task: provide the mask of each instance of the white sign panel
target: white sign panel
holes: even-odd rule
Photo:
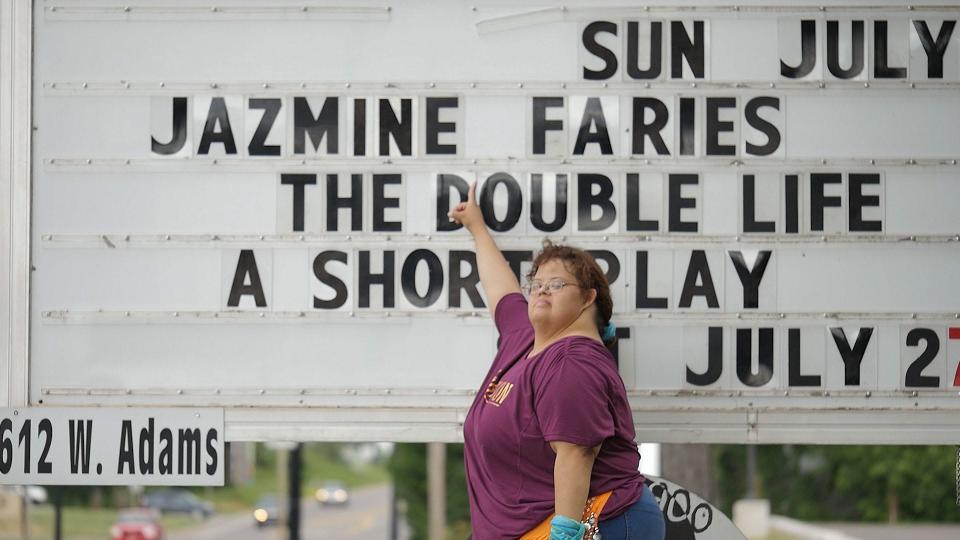
[[[55,408],[40,408],[0,409],[0,484],[28,485],[223,485],[224,456],[223,409]]]
[[[734,10],[715,2],[646,11],[579,1],[551,7],[420,0],[397,6],[336,8],[279,4],[161,7],[112,2],[36,5],[33,251],[30,403],[38,405],[215,405],[227,407],[228,438],[455,440],[464,413],[495,352],[497,343],[469,234],[446,216],[474,180],[486,223],[521,282],[544,236],[591,250],[607,274],[613,292],[619,368],[638,412],[638,428],[664,440],[728,440],[730,431],[693,429],[663,438],[655,416],[661,410],[675,422],[698,422],[688,411],[835,411],[852,423],[880,411],[941,412],[958,409],[959,241],[960,48],[956,9],[910,10],[890,2],[870,10],[806,9],[779,2]],[[764,440],[762,416],[741,415],[738,440]],[[284,407],[299,431],[264,421],[268,407]],[[919,442],[904,428],[901,442]]]

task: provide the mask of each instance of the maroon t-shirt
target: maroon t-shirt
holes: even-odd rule
[[[555,512],[554,471],[555,456],[549,441],[564,441],[590,447],[603,443],[592,470],[589,492],[591,496],[614,490],[601,515],[601,520],[617,515],[639,499],[645,479],[638,471],[640,455],[635,441],[635,430],[625,388],[611,354],[599,341],[583,336],[567,336],[553,343],[533,357],[525,357],[533,347],[534,331],[528,317],[527,302],[520,293],[511,293],[501,299],[495,311],[495,321],[501,340],[496,357],[464,422],[465,464],[474,540],[517,539]],[[515,360],[492,389],[487,386],[497,374]]]

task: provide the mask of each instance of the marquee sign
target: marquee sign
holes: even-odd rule
[[[446,216],[474,180],[485,220],[515,273],[523,277],[544,237],[589,249],[607,273],[613,289],[620,372],[633,399],[642,440],[780,441],[811,438],[790,424],[817,417],[837,427],[896,411],[935,422],[957,408],[960,384],[960,289],[952,285],[960,268],[959,157],[960,34],[955,6],[856,6],[813,8],[783,5],[602,7],[589,3],[517,8],[422,1],[395,6],[247,5],[161,7],[112,2],[36,3],[33,275],[30,403],[63,406],[91,404],[225,406],[227,439],[284,437],[452,440],[497,345],[468,234]],[[956,439],[956,426],[937,433],[914,426],[892,435],[821,431],[837,442],[939,442]],[[272,426],[265,420],[276,407],[290,414],[298,429]],[[788,412],[765,432],[766,412]]]

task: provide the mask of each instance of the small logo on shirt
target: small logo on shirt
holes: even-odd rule
[[[485,393],[485,402],[499,407],[506,399],[514,386],[514,384],[506,381],[500,381],[495,386],[492,382]]]

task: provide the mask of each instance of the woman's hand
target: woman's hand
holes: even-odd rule
[[[571,518],[558,514],[552,519],[549,540],[582,540],[586,531],[586,525]]]
[[[477,182],[475,181],[469,184],[467,201],[458,204],[447,214],[453,221],[464,226],[469,232],[473,233],[475,227],[484,227],[485,225],[481,211],[476,202],[475,191]]]

